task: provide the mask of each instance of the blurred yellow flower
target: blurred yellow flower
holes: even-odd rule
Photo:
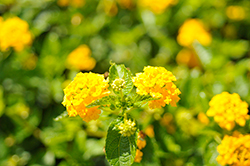
[[[91,56],[91,52],[90,48],[86,45],[80,45],[80,46],[71,52],[68,56],[66,61],[67,61],[66,67],[70,69],[72,69],[87,70],[85,71],[92,70],[95,66],[96,62],[94,58],[90,57]]]
[[[154,98],[160,98],[149,102],[149,107],[152,109],[164,107],[167,104],[171,104],[171,106],[176,106],[176,102],[177,102],[181,99],[177,96],[182,93],[180,91],[173,82],[173,81],[177,81],[174,75],[163,67],[156,67],[148,66],[143,69],[144,73],[138,73],[137,72],[136,77],[133,77],[133,81],[135,86],[137,87],[136,92],[140,95],[148,95],[148,94]]]
[[[247,119],[249,119],[248,110],[248,104],[240,99],[240,97],[237,93],[230,94],[227,92],[223,92],[220,94],[218,94],[213,97],[209,103],[210,107],[208,111],[207,110],[207,115],[210,117],[214,117],[214,119],[219,125],[222,128],[229,130],[229,131],[233,129],[235,125],[235,122],[241,126],[245,125]]]
[[[116,4],[115,0],[103,0],[104,10],[104,11],[108,16],[112,16],[111,17],[116,15],[118,11],[118,8]]]
[[[176,60],[179,65],[182,64],[186,65],[191,68],[198,67],[200,67],[200,63],[198,58],[194,51],[190,49],[185,48],[181,50],[177,55]]]
[[[89,122],[90,120],[94,120],[98,119],[101,112],[98,108],[99,107],[86,108],[86,105],[88,105],[94,101],[103,97],[109,95],[108,85],[108,81],[105,80],[103,75],[92,73],[83,73],[79,72],[76,76],[72,82],[64,89],[64,95],[65,93],[64,99],[62,103],[67,108],[68,114],[70,117],[79,115],[84,121]]]
[[[176,130],[174,124],[174,122],[173,115],[169,113],[165,113],[160,121],[160,124],[165,127],[166,127],[168,133],[173,134]]]
[[[85,0],[58,0],[57,3],[59,6],[63,7],[68,6],[72,6],[76,8],[79,8],[84,6],[85,4]]]
[[[243,20],[246,16],[244,8],[243,8],[240,6],[229,6],[228,8],[227,6],[226,13],[227,17],[230,19],[240,21],[238,20]]]
[[[116,0],[120,6],[127,9],[131,9],[134,5],[132,1],[133,0]]]
[[[177,0],[139,0],[138,2],[139,6],[141,6],[145,8],[149,8],[150,10],[156,14],[160,14],[164,12],[166,8],[170,6],[170,5],[174,5],[179,1]]]
[[[144,139],[146,135],[141,131],[140,131],[138,135],[137,144],[138,149],[140,149],[140,150],[144,148],[146,145],[146,140]]]
[[[237,166],[249,166],[250,164],[250,134],[244,135],[241,134],[237,132],[234,132],[233,136],[227,136],[229,135],[224,136],[224,137],[220,145],[218,145],[217,150],[219,152],[219,156],[217,158],[218,163],[224,166],[224,165]]]
[[[180,26],[178,37],[177,35],[177,40],[180,45],[185,46],[187,47],[192,45],[192,43],[196,40],[201,44],[205,46],[207,46],[211,43],[212,39],[211,35],[206,31],[203,24],[200,20],[196,19],[187,19],[181,27]]]
[[[155,136],[154,130],[154,126],[153,125],[149,125],[145,130],[145,134],[152,138]]]
[[[30,45],[32,42],[32,36],[29,30],[29,26],[27,22],[22,20],[21,19],[17,17],[9,18],[7,20],[3,21],[2,17],[0,17],[0,50],[5,51],[9,48],[12,47],[13,47],[15,51],[21,51],[25,48],[23,47]]]
[[[197,117],[200,122],[206,125],[208,125],[210,121],[209,120],[205,113],[201,112],[200,112]]]
[[[136,151],[136,155],[134,161],[135,162],[140,163],[142,159],[143,154],[138,148]]]
[[[22,65],[23,69],[30,70],[32,70],[36,68],[37,62],[38,59],[36,55],[32,54],[28,54],[23,60],[22,58]]]

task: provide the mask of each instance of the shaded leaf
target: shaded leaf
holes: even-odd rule
[[[132,135],[128,137],[126,137],[122,136],[119,132],[120,130],[116,127],[121,123],[123,122],[123,118],[119,118],[117,119],[116,119],[112,122],[111,123],[109,127],[107,136],[105,148],[106,154],[107,159],[112,166],[121,166],[119,165],[126,166],[130,165],[134,162],[135,154],[136,156],[137,138],[138,130]]]

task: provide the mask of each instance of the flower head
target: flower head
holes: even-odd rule
[[[129,119],[130,120],[125,119],[124,122],[125,123],[120,123],[120,126],[119,124],[118,128],[120,131],[119,133],[123,135],[121,136],[128,137],[134,134],[137,128],[136,127],[136,123],[133,121]]]
[[[0,16],[0,50],[5,51],[9,48],[12,47],[13,47],[15,51],[21,51],[25,48],[23,47],[30,45],[32,41],[32,36],[29,30],[29,26],[27,22],[17,17],[10,18],[4,21],[3,20]]]
[[[244,135],[241,134],[235,131],[233,136],[227,136],[229,135],[224,136],[224,137],[221,143],[217,148],[218,153],[219,151],[219,155],[217,158],[218,163],[222,165],[242,166],[249,166],[250,164],[250,134]]]
[[[148,8],[153,12],[156,14],[160,14],[164,12],[166,8],[177,3],[179,1],[177,0],[139,0],[138,2],[140,6],[147,8]]]
[[[230,94],[227,92],[222,92],[221,94],[215,95],[209,103],[210,107],[208,111],[207,110],[207,115],[211,117],[214,117],[214,120],[218,123],[221,128],[224,128],[228,130],[232,130],[235,126],[235,122],[241,126],[245,125],[247,119],[249,119],[248,110],[248,104],[240,99],[240,97],[237,93]]]
[[[167,104],[171,104],[172,106],[176,106],[176,102],[177,102],[181,99],[177,96],[181,93],[180,91],[173,82],[173,81],[177,81],[174,75],[169,71],[168,71],[163,67],[156,67],[148,66],[143,69],[144,73],[137,73],[135,78],[134,76],[133,80],[134,84],[137,88],[136,92],[140,95],[148,95],[148,94],[154,98],[159,98],[157,99],[149,102],[149,107],[152,109],[164,107]]]
[[[105,96],[108,96],[110,92],[108,90],[108,82],[105,80],[103,75],[92,73],[80,73],[82,72],[78,73],[74,79],[64,90],[65,95],[62,103],[67,109],[69,116],[75,116],[79,115],[84,121],[89,122],[90,120],[94,120],[98,119],[101,112],[98,108],[99,107],[86,108],[86,105],[88,105],[92,103],[92,102]]]
[[[177,40],[180,45],[185,46],[187,47],[192,45],[192,43],[196,40],[201,44],[205,46],[208,46],[211,42],[212,38],[210,34],[206,31],[201,21],[197,19],[187,19],[181,27],[180,26],[178,37],[177,35]]]
[[[79,47],[74,50],[68,55],[67,60],[67,67],[71,69],[88,70],[92,70],[95,66],[96,62],[94,58],[90,57],[91,55],[91,51],[87,45],[80,45]]]

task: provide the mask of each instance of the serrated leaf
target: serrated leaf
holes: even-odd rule
[[[95,106],[108,105],[113,104],[116,98],[114,97],[116,96],[106,96],[102,98],[97,100],[90,104],[86,106],[86,108],[95,107]]]
[[[111,85],[115,79],[120,78],[125,80],[125,88],[122,89],[122,91],[124,95],[128,95],[133,88],[133,86],[132,75],[130,71],[126,69],[127,68],[123,65],[120,65],[112,64],[109,70],[109,84]]]
[[[128,137],[126,137],[122,136],[119,132],[120,130],[116,127],[121,123],[123,122],[123,118],[120,118],[116,119],[112,122],[111,123],[109,127],[105,145],[106,157],[109,162],[112,166],[127,166],[131,165],[134,161],[135,155],[136,155],[137,139],[138,130],[132,135]]]
[[[149,95],[138,95],[138,93],[134,102],[134,106],[139,107],[140,107],[144,104],[149,101],[156,100],[158,99],[156,98],[154,98]]]
[[[59,121],[64,118],[68,117],[68,113],[69,112],[65,111],[64,112],[55,118],[54,117],[54,121]]]

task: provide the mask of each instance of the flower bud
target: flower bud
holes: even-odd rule
[[[122,134],[122,136],[126,137],[126,136],[128,137],[134,134],[137,128],[135,127],[136,123],[130,119],[129,120],[125,119],[123,124],[122,122],[118,127],[118,129],[121,131],[118,133]]]
[[[115,91],[120,91],[123,87],[124,89],[125,84],[125,80],[120,78],[116,78],[118,79],[115,79],[111,85],[112,87]]]

